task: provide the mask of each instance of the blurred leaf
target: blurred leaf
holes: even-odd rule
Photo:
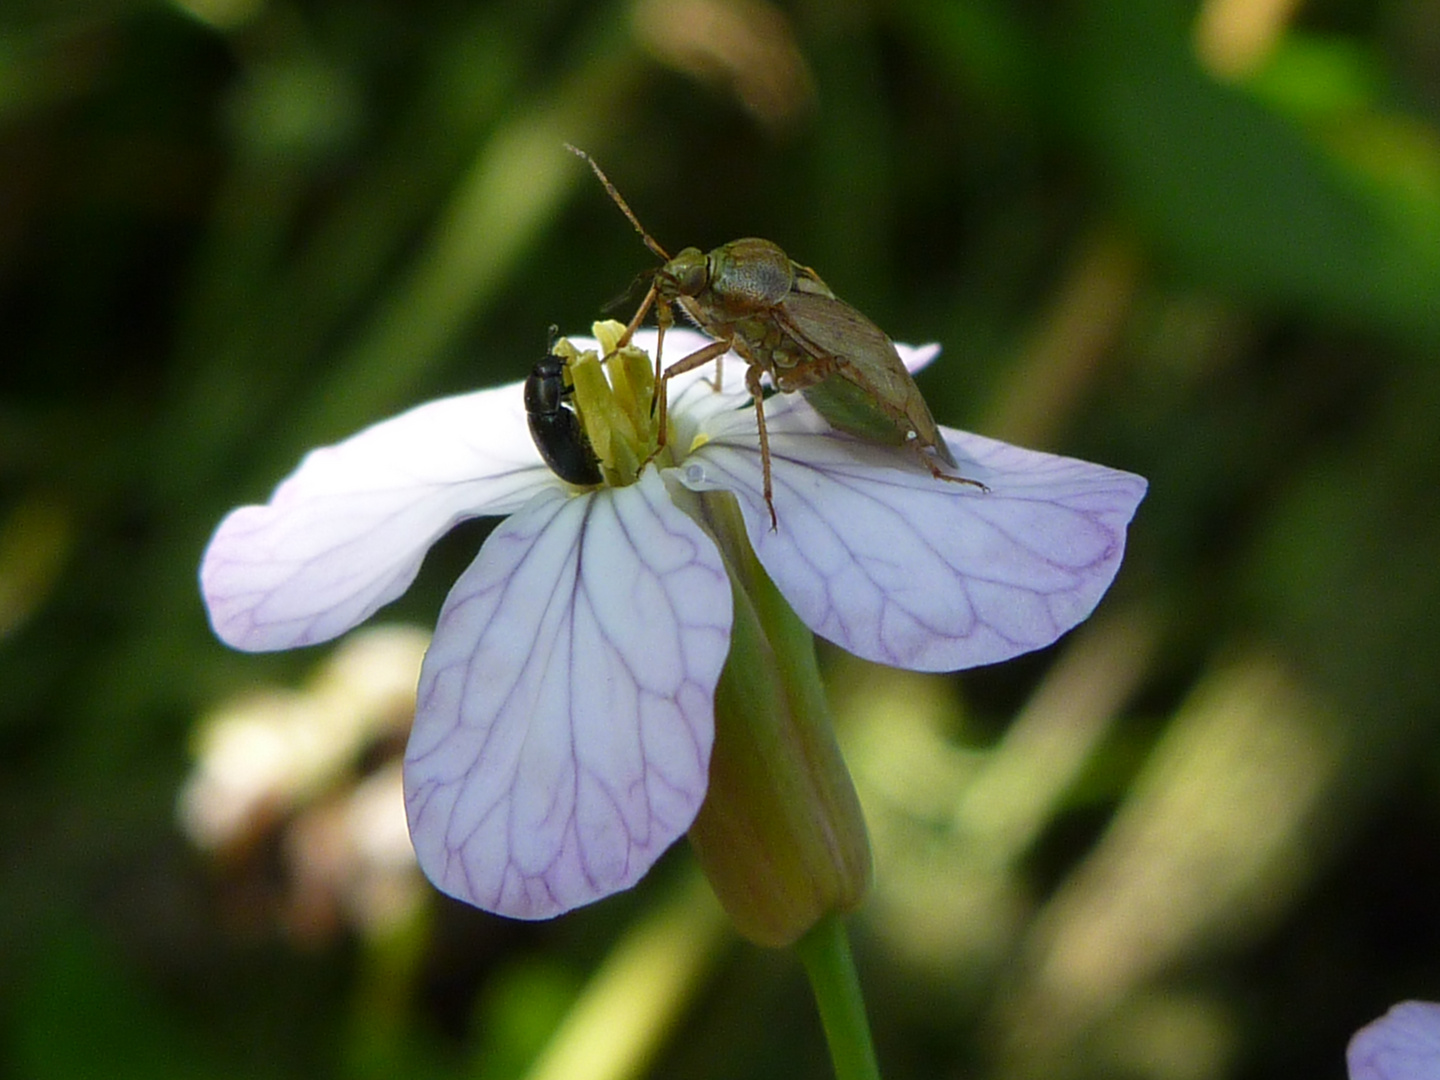
[[[1279,41],[1261,69],[1245,80],[1245,87],[1282,114],[1297,119],[1323,121],[1369,108],[1375,104],[1383,79],[1377,59],[1357,41],[1347,38],[1326,38],[1292,31]]]
[[[139,982],[122,955],[87,926],[73,925],[51,937],[13,1014],[15,1065],[26,1080],[188,1080],[200,1076],[220,1078],[239,1075],[222,1060],[209,1057],[197,1036],[179,1026],[171,1010],[151,989]]]
[[[1440,340],[1440,253],[1417,251],[1379,216],[1300,130],[1243,93],[1204,74],[1191,51],[1184,21],[1185,8],[1172,0],[1090,0],[1075,42],[1079,134],[1093,144],[1101,177],[1115,189],[1164,251],[1224,292],[1305,309],[1308,314],[1378,323],[1432,340]]]

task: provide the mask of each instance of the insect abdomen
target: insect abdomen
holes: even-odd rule
[[[904,445],[909,435],[909,425],[899,420],[878,404],[871,393],[846,378],[833,376],[822,381],[802,388],[801,392],[810,405],[834,428],[865,440],[885,445]]]

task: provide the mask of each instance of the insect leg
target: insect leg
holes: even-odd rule
[[[707,316],[706,311],[691,297],[680,295],[673,301],[679,305],[696,325],[706,329],[711,334],[719,332],[711,325],[711,321]],[[706,380],[716,392],[721,392],[723,385],[723,359],[717,357],[715,369],[715,376],[713,380]]]
[[[636,313],[626,327],[619,340],[618,347],[622,347],[629,344],[644,318],[654,303],[658,295],[656,285],[652,283]]]
[[[758,365],[747,367],[746,386],[751,395],[755,405],[762,467],[762,484],[763,496],[770,514],[772,532],[777,531],[778,521],[773,502],[771,471],[771,461],[766,423],[764,418],[763,391],[760,380],[762,372]]]
[[[916,438],[907,439],[906,444],[918,458],[928,469],[934,478],[948,482],[962,484],[974,487],[987,494],[991,489],[985,483],[969,478],[945,473],[935,459],[935,448],[927,448]]]
[[[668,329],[674,322],[674,315],[673,310],[668,302],[662,302],[656,310],[657,333],[655,354],[654,358],[656,394],[658,395],[665,378],[662,361],[664,337]],[[652,412],[655,405],[652,399]]]
[[[657,385],[656,403],[658,432],[657,450],[666,444],[668,422],[668,394],[667,389],[669,380],[676,375],[693,370],[728,351],[731,346],[729,341],[714,341],[680,360],[665,369]]]
[[[662,379],[662,354],[664,337],[667,327],[674,321],[668,305],[662,303],[657,310],[657,336],[654,360],[656,392],[657,397]],[[623,332],[617,343],[617,349],[628,345],[633,338],[634,334],[657,299],[658,289],[657,285],[652,283],[635,314]],[[655,399],[652,397],[652,414],[655,408]]]

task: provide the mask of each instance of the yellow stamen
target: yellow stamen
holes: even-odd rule
[[[603,351],[587,350],[581,353],[567,339],[557,343],[555,352],[567,359],[566,373],[575,390],[573,403],[584,430],[599,461],[607,483],[612,486],[625,486],[635,482],[642,468],[655,454],[658,440],[652,409],[654,390],[653,362],[647,354],[634,346],[616,347],[625,326],[609,320],[595,323],[592,330]]]

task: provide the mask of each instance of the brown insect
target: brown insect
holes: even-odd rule
[[[646,231],[613,184],[589,155],[571,145],[569,149],[585,160],[651,251],[665,262],[655,272],[650,288],[621,340],[627,342],[653,305],[661,334],[657,348],[657,411],[662,446],[666,430],[667,380],[733,351],[747,362],[745,382],[756,408],[764,491],[773,530],[778,525],[772,498],[769,442],[764,415],[762,375],[768,375],[779,392],[799,392],[833,427],[874,443],[911,446],[936,478],[989,490],[977,481],[944,473],[939,465],[959,468],[918,388],[888,336],[856,309],[838,298],[814,271],[796,262],[772,241],[750,237],[727,243],[706,254],[691,246],[671,257]],[[665,330],[673,324],[675,304],[716,341],[661,369],[660,354]]]

